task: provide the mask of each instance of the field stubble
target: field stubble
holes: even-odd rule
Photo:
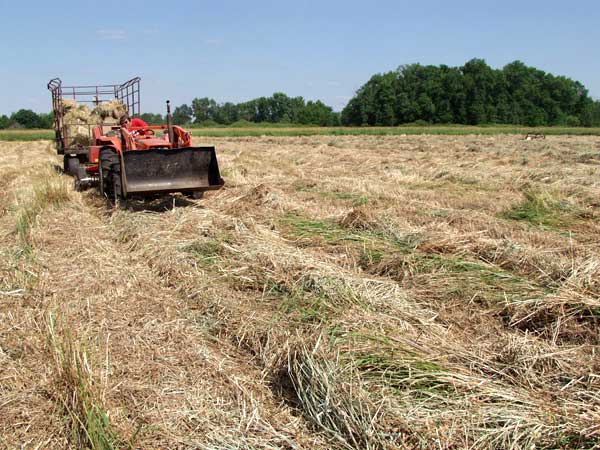
[[[144,203],[132,201],[127,210],[110,210],[94,192],[75,193],[68,178],[52,168],[59,162],[50,143],[0,143],[0,430],[0,443],[5,447],[140,448],[595,448],[600,441],[600,335],[600,224],[600,141],[595,137],[553,137],[528,143],[516,137],[371,136],[353,137],[314,136],[298,138],[196,138],[197,144],[216,144],[226,188],[196,202],[175,196]]]

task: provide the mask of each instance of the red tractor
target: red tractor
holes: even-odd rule
[[[101,103],[116,99],[126,106],[129,115],[134,117],[140,115],[140,78],[136,77],[120,85],[80,86],[62,86],[61,80],[56,78],[47,83],[52,95],[54,123],[58,153],[64,155],[64,171],[74,176],[76,188],[82,189],[91,186],[98,186],[102,195],[117,203],[133,196],[149,196],[179,192],[198,198],[207,190],[218,190],[225,184],[220,174],[214,147],[193,147],[190,133],[172,124],[169,104],[167,100],[167,125],[128,128],[120,125],[100,123],[87,125],[88,139],[76,139],[73,132],[76,126],[80,137],[82,126],[81,121],[73,125],[66,116],[64,99],[74,100],[79,104],[90,104],[97,107]]]

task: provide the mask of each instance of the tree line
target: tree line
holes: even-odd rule
[[[207,97],[193,99],[190,104],[179,105],[173,109],[173,122],[178,125],[245,125],[249,123],[270,123],[324,126],[394,126],[408,123],[431,124],[504,124],[534,126],[600,126],[600,101],[592,100],[583,84],[566,77],[553,75],[516,61],[494,70],[482,59],[474,59],[459,67],[439,66],[414,64],[400,66],[397,70],[375,75],[363,85],[340,113],[320,101],[307,101],[302,97],[290,97],[281,92],[240,103],[227,102],[221,103]],[[26,108],[12,114],[0,116],[0,129],[13,128],[53,128],[53,113],[36,113]],[[151,125],[164,124],[166,119],[162,114],[144,113],[140,117]]]
[[[0,115],[0,129],[19,128],[25,128],[32,129],[36,128],[43,129],[48,129],[53,128],[53,113],[42,113],[38,114],[31,110],[27,109],[21,109],[9,116],[5,115]]]
[[[261,123],[283,123],[322,126],[340,126],[340,114],[319,100],[313,101],[305,101],[303,97],[290,97],[283,93],[275,93],[269,97],[263,97],[240,103],[219,103],[210,98],[193,98],[191,105],[183,104],[173,109],[173,123],[179,125],[188,125],[192,124],[205,126],[238,124],[243,125],[248,122]],[[9,116],[0,116],[0,129],[7,128],[53,128],[53,114],[37,114],[30,110],[23,109]],[[165,124],[166,119],[162,114],[144,113],[139,117],[151,125]]]
[[[173,111],[173,123],[179,125],[204,125],[202,126],[244,124],[249,122],[254,123],[265,123],[292,124],[323,126],[340,126],[340,114],[319,100],[313,101],[305,101],[303,97],[290,97],[283,93],[275,93],[269,97],[262,97],[245,102],[237,103],[228,102],[220,103],[213,99],[206,97],[193,99],[190,105],[184,104],[177,106]],[[165,123],[165,118],[159,114],[146,113],[141,115],[141,118],[150,124]]]
[[[375,75],[359,89],[343,110],[341,120],[344,125],[360,126],[365,125],[393,126],[405,123],[422,122],[433,124],[464,124],[469,125],[492,124],[505,124],[535,126],[550,126],[554,125],[583,126],[600,125],[600,102],[591,100],[585,87],[581,83],[562,76],[556,76],[526,65],[519,61],[512,62],[501,69],[492,69],[483,59],[473,59],[461,67],[438,66],[414,64],[401,66],[395,71]]]
[[[228,102],[224,103],[218,103],[213,99],[205,97],[192,99],[191,105],[184,104],[176,107],[173,113],[173,119],[175,124],[226,125],[231,125],[237,122],[272,123],[282,123],[323,126],[333,126],[340,125],[340,114],[319,100],[313,101],[305,101],[303,97],[290,97],[283,93],[275,93],[269,97],[262,97],[245,102],[237,103]]]

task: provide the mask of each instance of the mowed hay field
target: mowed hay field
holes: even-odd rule
[[[71,179],[55,168],[62,164],[51,142],[0,142],[0,448],[313,449],[466,449],[599,448],[600,432],[600,137],[559,136],[527,142],[521,136],[313,136],[309,137],[196,138],[196,144],[216,145],[226,187],[196,202],[177,195],[148,202],[130,201],[127,209],[112,209],[93,191],[73,192]]]

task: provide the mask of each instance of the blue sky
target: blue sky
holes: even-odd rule
[[[44,112],[50,110],[50,97],[45,87],[49,79],[58,76],[67,84],[119,83],[137,75],[142,76],[142,111],[162,112],[167,97],[175,104],[188,103],[195,97],[211,97],[220,102],[229,101],[237,102],[282,91],[289,95],[321,100],[339,110],[370,76],[409,63],[460,65],[474,57],[483,58],[493,67],[501,67],[516,59],[546,71],[581,81],[595,98],[600,98],[600,2],[588,0],[573,2],[546,0],[492,2],[463,0],[450,2],[429,0],[413,1],[298,0],[292,1],[162,1],[40,2],[0,0],[0,36],[2,60],[0,67],[0,114],[8,114],[21,108]]]

